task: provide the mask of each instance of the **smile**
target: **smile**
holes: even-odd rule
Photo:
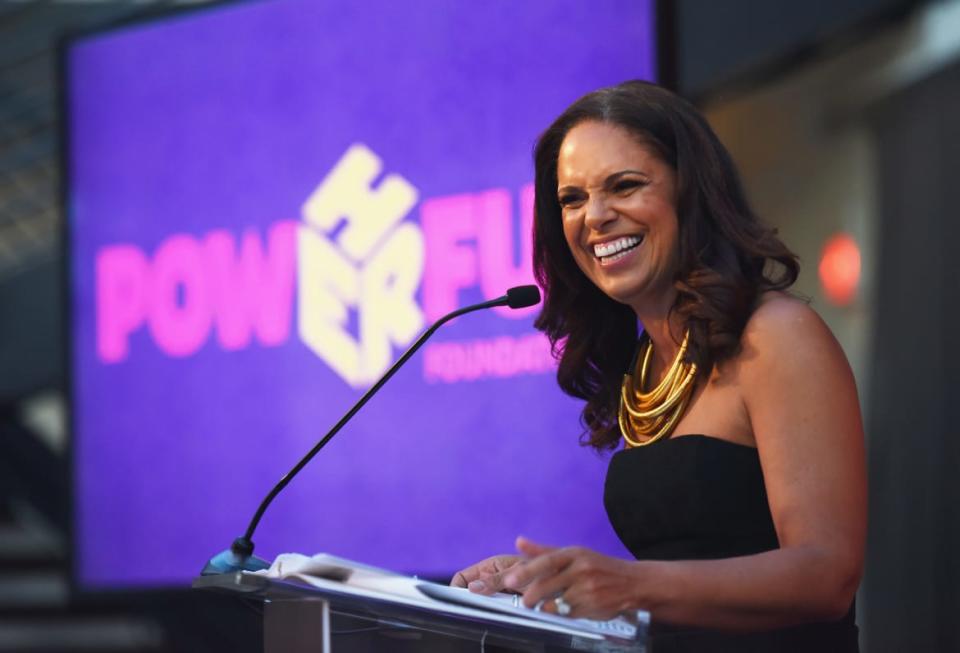
[[[605,243],[597,244],[593,247],[595,256],[600,259],[602,263],[607,263],[612,262],[626,255],[626,253],[640,245],[643,239],[642,237],[634,236],[627,236]]]

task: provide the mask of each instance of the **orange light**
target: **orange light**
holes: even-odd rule
[[[853,301],[859,285],[861,270],[861,260],[859,247],[854,239],[850,235],[841,233],[830,237],[825,244],[822,251],[818,270],[821,284],[827,299],[832,303],[839,306],[847,306]]]

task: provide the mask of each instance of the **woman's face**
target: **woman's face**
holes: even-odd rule
[[[676,183],[674,170],[658,156],[655,150],[622,127],[608,123],[590,121],[581,123],[569,131],[561,146],[558,159],[558,199],[562,210],[564,234],[574,258],[583,272],[597,287],[614,300],[631,306],[639,313],[643,307],[660,306],[672,292],[672,283],[677,263],[678,241],[678,220],[676,214]]]

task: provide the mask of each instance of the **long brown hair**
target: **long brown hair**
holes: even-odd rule
[[[799,273],[797,258],[750,209],[732,158],[704,119],[690,103],[662,87],[642,81],[630,81],[587,94],[575,102],[541,135],[535,149],[534,272],[545,293],[543,308],[534,325],[548,336],[559,362],[557,380],[564,392],[587,401],[580,418],[585,429],[584,443],[599,449],[616,447],[620,437],[617,415],[620,383],[634,351],[639,331],[633,309],[606,296],[579,269],[565,240],[557,191],[557,161],[562,141],[573,127],[585,121],[607,122],[623,127],[653,147],[676,172],[679,228],[679,263],[674,285],[678,295],[671,311],[679,315],[690,332],[687,359],[696,363],[706,379],[715,365],[736,354],[744,328],[762,291],[785,289],[794,283]]]

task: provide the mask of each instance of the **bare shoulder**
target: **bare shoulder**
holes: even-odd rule
[[[768,292],[763,295],[756,309],[748,321],[742,337],[743,363],[748,366],[754,363],[775,363],[811,355],[817,353],[845,358],[839,345],[826,323],[807,302],[782,292]]]
[[[742,389],[748,406],[755,409],[771,401],[788,404],[801,399],[808,407],[843,398],[844,403],[856,403],[856,390],[852,372],[842,348],[822,318],[805,302],[784,293],[769,292],[765,294],[745,327],[739,359]]]
[[[755,310],[748,321],[744,333],[745,338],[765,340],[779,336],[801,336],[805,333],[814,337],[820,334],[830,334],[829,330],[818,314],[807,302],[782,292],[768,292],[763,294]]]

